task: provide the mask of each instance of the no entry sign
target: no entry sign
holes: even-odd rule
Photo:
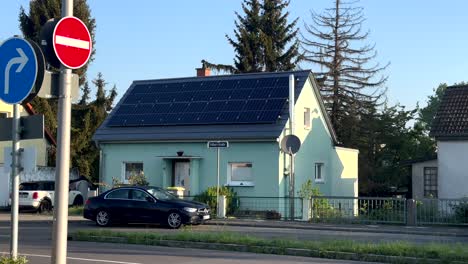
[[[66,67],[72,69],[77,69],[82,67],[89,60],[92,50],[92,42],[90,34],[87,28],[83,22],[77,18],[72,16],[62,18],[56,25],[53,35],[53,45],[55,53],[62,64]]]

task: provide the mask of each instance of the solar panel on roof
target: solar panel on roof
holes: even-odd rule
[[[288,74],[254,74],[256,75],[227,76],[221,77],[193,79],[156,80],[134,85],[119,105],[108,122],[108,126],[149,126],[172,125],[228,124],[257,123],[275,123],[285,107],[289,93],[288,84],[289,86]],[[308,76],[308,72],[299,72],[304,75],[296,83],[296,90],[300,89]]]

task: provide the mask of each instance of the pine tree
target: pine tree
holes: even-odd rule
[[[48,20],[55,18],[61,18],[61,0],[31,0],[29,4],[29,10],[28,14],[23,7],[21,7],[19,16],[20,28],[26,38],[31,39],[37,43],[41,43],[39,38],[42,27]],[[81,68],[73,71],[75,73],[79,75],[79,80],[80,86],[84,84],[86,80],[86,72],[89,64],[94,60],[95,50],[95,35],[96,23],[95,19],[91,16],[91,12],[86,0],[74,0],[74,7],[73,12],[74,16],[82,20],[89,30],[90,32],[93,43],[93,50],[89,62]],[[51,68],[48,70],[57,71],[57,69]]]
[[[82,96],[78,104],[81,105],[86,105],[88,101],[90,98],[90,96],[89,96],[91,92],[88,81],[87,83],[86,81],[82,89]]]
[[[224,71],[232,73],[236,73],[285,71],[294,69],[301,58],[298,49],[299,46],[297,38],[298,30],[296,27],[297,19],[290,23],[288,22],[289,12],[284,12],[290,1],[278,0],[244,0],[242,7],[244,14],[243,16],[236,12],[237,21],[235,23],[234,37],[226,36],[229,44],[234,48],[235,54],[234,65],[215,64],[202,60],[204,67],[209,67],[219,71]]]
[[[334,0],[335,6],[327,9],[323,14],[312,13],[312,24],[305,24],[305,32],[302,36],[302,44],[305,60],[319,66],[321,70],[315,73],[317,77],[321,82],[321,93],[332,123],[336,129],[339,140],[346,145],[353,144],[354,138],[347,135],[349,126],[358,123],[360,116],[383,96],[384,92],[381,88],[386,81],[388,77],[380,74],[388,65],[382,66],[378,63],[373,62],[377,55],[374,45],[366,45],[358,46],[357,43],[364,41],[368,38],[369,32],[362,32],[362,25],[364,21],[363,8],[355,7],[348,3],[343,3],[339,0]]]
[[[264,0],[263,4],[261,40],[263,44],[264,60],[264,67],[267,72],[284,71],[293,70],[301,58],[299,55],[299,44],[297,38],[298,30],[296,27],[297,19],[290,23],[288,23],[289,12],[285,12],[285,8],[289,6],[289,1],[277,0]]]

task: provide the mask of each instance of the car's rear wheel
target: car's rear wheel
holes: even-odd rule
[[[97,214],[96,215],[96,224],[99,226],[104,227],[109,226],[111,222],[111,218],[109,213],[107,211],[103,210],[99,210]]]
[[[38,213],[50,213],[52,210],[52,205],[50,201],[48,200],[44,200],[39,204]]]
[[[83,197],[79,195],[80,196],[75,197],[73,204],[73,206],[82,206],[84,201],[83,202]]]
[[[170,212],[168,215],[167,219],[167,223],[169,227],[173,229],[177,229],[181,227],[182,225],[182,216],[177,212]]]

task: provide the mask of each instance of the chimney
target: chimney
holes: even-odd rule
[[[211,74],[211,70],[208,66],[207,68],[205,61],[203,59],[202,63],[202,67],[200,68],[196,68],[197,73],[197,77],[203,77],[210,76]]]

